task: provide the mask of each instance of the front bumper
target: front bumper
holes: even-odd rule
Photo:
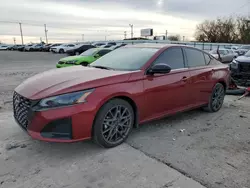
[[[58,68],[62,68],[67,67],[76,66],[73,64],[57,64],[56,67]]]
[[[27,127],[20,124],[20,120],[14,115],[16,121],[24,131],[28,133],[33,139],[50,142],[73,142],[85,140],[91,138],[92,125],[96,114],[95,107],[88,103],[81,104],[59,108],[46,110],[42,111],[36,111],[31,108],[30,107],[29,112]]]

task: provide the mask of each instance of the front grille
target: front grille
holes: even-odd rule
[[[59,60],[58,64],[64,64],[64,62],[60,61]]]
[[[239,66],[240,72],[246,72],[250,73],[250,63],[241,63],[243,62],[239,63]]]
[[[31,100],[28,99],[22,96],[15,92],[14,91],[13,100],[13,105],[14,117],[19,124],[25,129],[27,129],[28,123],[28,113],[30,109],[31,105]]]

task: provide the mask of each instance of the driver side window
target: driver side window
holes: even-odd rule
[[[157,58],[153,64],[166,64],[170,66],[172,70],[177,69],[185,68],[183,54],[182,49],[179,47],[170,47],[170,48],[166,50]]]

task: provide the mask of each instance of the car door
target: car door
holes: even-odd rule
[[[198,49],[185,47],[184,49],[186,59],[188,64],[189,70],[191,77],[190,82],[191,82],[190,86],[191,90],[191,94],[189,98],[192,103],[193,107],[194,106],[206,103],[211,93],[211,89],[213,86],[212,78],[213,68],[212,66],[209,66],[211,59],[210,55]]]
[[[163,74],[145,75],[143,82],[144,82],[144,88],[146,107],[148,110],[144,113],[147,118],[145,119],[149,119],[166,114],[175,112],[186,108],[189,104],[188,98],[190,94],[189,89],[189,79],[190,75],[187,67],[186,69],[183,53],[181,47],[170,47],[162,53],[159,56],[152,64],[151,66],[157,64],[162,64],[160,63],[168,64],[172,69],[168,74]]]

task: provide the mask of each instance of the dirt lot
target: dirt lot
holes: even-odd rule
[[[99,148],[90,141],[71,144],[60,144],[46,143],[30,139],[13,121],[11,110],[11,99],[13,89],[25,79],[39,72],[53,68],[62,55],[42,53],[0,52],[0,154],[0,187],[37,187],[84,187],[88,188],[101,187],[151,187],[155,188],[174,187],[188,187],[192,188],[204,186],[210,188],[250,188],[250,110],[250,99],[246,98],[240,101],[234,102],[235,97],[227,96],[223,108],[217,113],[210,114],[197,110],[180,114],[157,121],[148,123],[133,131],[126,143],[118,147],[107,150]]]

